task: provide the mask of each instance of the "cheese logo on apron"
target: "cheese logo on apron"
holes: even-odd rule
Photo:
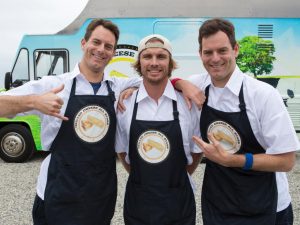
[[[236,130],[229,124],[223,121],[216,121],[212,123],[211,123],[208,128],[208,133],[212,133],[215,139],[220,142],[221,146],[227,151],[232,154],[233,154],[240,150],[241,144],[241,140],[240,136]]]
[[[93,143],[97,142],[103,139],[103,138],[106,134],[108,130],[110,122],[109,115],[106,110],[99,106],[95,105],[90,105],[81,109],[76,115],[74,121],[74,126],[75,132],[80,139],[86,142]]]
[[[170,150],[170,143],[166,136],[162,133],[158,131],[152,130],[148,130],[140,135],[137,142],[137,146],[138,152],[141,158],[147,162],[152,163],[159,163],[166,159],[169,154]]]

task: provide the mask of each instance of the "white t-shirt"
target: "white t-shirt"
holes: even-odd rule
[[[239,94],[240,88],[243,82],[243,90],[246,107],[246,111],[254,134],[257,140],[266,151],[266,154],[279,154],[300,150],[300,145],[290,118],[288,112],[278,91],[270,85],[255,79],[241,72],[239,68],[236,66],[235,70],[224,88],[216,88],[211,82],[209,74],[196,75],[192,75],[189,80],[203,90],[210,84],[209,92],[208,105],[215,109],[226,112],[235,112],[240,111],[239,106]],[[286,173],[282,172],[276,172],[276,177],[278,193],[278,200],[277,211],[282,211],[291,203],[291,197],[289,193],[289,188]]]
[[[19,87],[2,93],[6,95],[23,95],[40,94],[45,93],[63,84],[64,84],[64,89],[57,94],[64,102],[64,103],[61,109],[61,114],[64,115],[68,102],[73,81],[76,76],[76,86],[75,95],[94,95],[94,90],[89,82],[80,72],[78,63],[73,70],[74,71],[56,76],[45,76],[39,80],[29,82]],[[43,114],[38,111],[28,111],[28,112],[17,114],[20,115],[37,114],[41,119],[41,139],[43,150],[49,150],[62,124],[62,120],[58,118]],[[105,74],[100,88],[96,94],[99,95],[108,95],[107,86],[105,81],[108,80],[110,87],[115,93],[116,100],[118,99],[120,92],[129,87],[138,86],[141,82],[141,78],[132,78],[128,79],[111,77]],[[46,186],[49,162],[50,162],[51,154],[46,157],[42,163],[37,184],[37,193],[40,198],[44,200],[44,191]],[[115,103],[115,110],[117,105],[117,100]]]

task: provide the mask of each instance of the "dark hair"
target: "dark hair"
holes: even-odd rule
[[[114,35],[116,40],[115,45],[115,49],[119,38],[119,33],[120,35],[119,28],[115,24],[108,20],[100,19],[95,19],[91,21],[86,30],[86,32],[84,38],[87,42],[88,41],[93,31],[99,26],[101,26],[111,31]]]
[[[178,68],[178,66],[176,62],[172,57],[172,55],[168,52],[170,57],[169,68],[169,72],[168,77],[171,77],[172,73],[172,71]],[[140,54],[139,53],[138,58],[132,65],[135,71],[141,76],[143,76],[141,70],[140,58]],[[153,42],[158,41],[163,43],[163,41],[158,38],[154,37],[147,41],[147,43],[149,42]]]
[[[205,21],[199,29],[198,43],[199,42],[200,51],[202,51],[202,39],[210,36],[215,34],[219,31],[221,31],[225,33],[229,39],[232,48],[234,48],[237,42],[236,43],[235,34],[235,29],[233,24],[229,21],[224,19],[219,18],[216,18]]]

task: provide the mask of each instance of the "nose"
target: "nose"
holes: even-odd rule
[[[100,52],[104,51],[104,44],[102,43],[103,44],[99,44],[97,47],[97,51],[101,51]]]
[[[220,56],[217,52],[213,52],[212,57],[212,61],[216,62],[220,60]]]
[[[158,65],[158,61],[156,57],[152,57],[151,60],[150,64],[151,62],[151,66],[157,66]]]

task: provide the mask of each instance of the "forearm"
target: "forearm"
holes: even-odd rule
[[[129,173],[130,173],[130,165],[126,162],[125,158],[127,154],[124,152],[122,153],[117,153],[118,157],[126,171]]]
[[[198,87],[190,82],[190,81],[178,79],[173,79],[172,82],[173,86],[178,90],[181,91],[186,101],[189,108],[190,109],[191,109],[192,101],[200,110],[202,107],[203,103],[204,103],[206,98],[204,92]]]
[[[212,133],[208,133],[208,139],[213,143],[207,143],[197,136],[193,136],[193,140],[202,150],[206,158],[216,163],[226,167],[231,167],[242,168],[247,167],[245,168],[259,171],[274,172],[286,172],[290,171],[293,167],[296,159],[296,155],[295,151],[290,152],[281,154],[272,155],[263,153],[259,154],[250,154],[248,153],[250,157],[246,157],[246,154],[231,154],[226,151],[215,138]]]
[[[252,170],[260,171],[275,172],[286,172],[290,171],[293,167],[294,166],[296,157],[295,156],[295,152],[290,152],[288,153],[280,154],[276,155],[264,154],[254,154],[253,157],[253,163]],[[228,155],[229,157],[224,161],[224,165],[228,167],[236,167],[243,168],[245,164],[246,160],[245,154],[235,154],[233,155]]]
[[[187,168],[187,171],[191,176],[197,168],[202,158],[202,153],[192,153],[193,163],[191,165],[187,165],[186,170]]]
[[[33,109],[34,109],[34,101],[35,97],[34,95],[20,96],[10,96],[2,95],[4,96],[0,96],[0,116],[3,117],[13,116],[17,114],[18,113],[29,111]]]
[[[122,86],[121,91],[123,91],[129,88],[138,88],[140,85],[142,81],[142,78],[140,77],[132,77],[127,79],[121,78],[122,80]]]
[[[184,86],[184,84],[188,84],[189,81],[188,81],[181,79],[174,79],[174,81],[172,81],[172,83],[175,89],[181,91],[183,90]]]

